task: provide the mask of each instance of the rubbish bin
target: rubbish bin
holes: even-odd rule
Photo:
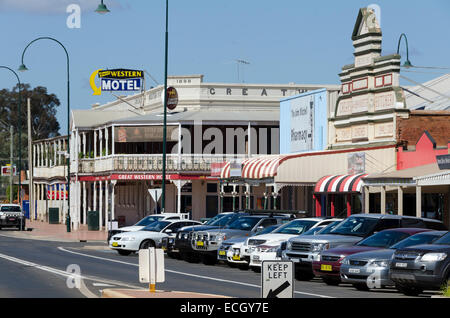
[[[88,211],[87,221],[88,223],[88,230],[91,231],[98,231],[99,229],[99,212],[97,211]]]
[[[49,216],[49,224],[59,224],[59,208],[49,208],[48,210]]]

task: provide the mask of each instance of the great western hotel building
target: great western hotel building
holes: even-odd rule
[[[217,212],[247,207],[264,208],[265,184],[254,183],[250,186],[245,182],[225,183],[220,178],[220,171],[227,162],[241,163],[246,160],[260,155],[279,156],[279,104],[281,99],[319,89],[327,89],[337,94],[338,85],[263,84],[204,83],[202,75],[169,77],[168,85],[177,88],[179,100],[177,108],[169,112],[167,118],[166,212],[189,212],[194,219],[214,216]],[[158,86],[142,93],[120,97],[115,101],[102,105],[94,105],[90,110],[73,110],[71,114],[70,157],[70,211],[74,229],[86,223],[88,211],[99,211],[99,222],[104,230],[112,219],[119,221],[119,225],[131,225],[146,215],[157,212],[156,204],[149,190],[161,188],[162,170],[163,113],[162,86]],[[34,181],[34,193],[37,200],[37,219],[48,220],[48,208],[59,208],[61,223],[65,221],[67,203],[65,195],[54,195],[64,188],[67,171],[61,156],[66,147],[64,137],[35,141],[33,145]]]

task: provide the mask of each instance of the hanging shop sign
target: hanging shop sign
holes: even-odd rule
[[[92,73],[90,79],[90,83],[91,87],[94,92],[93,95],[101,95],[101,91],[125,91],[130,92],[140,91],[143,89],[144,71],[140,70],[120,69],[105,70],[99,69]],[[95,78],[97,75],[100,80],[101,85],[98,88],[95,83]]]
[[[168,87],[167,90],[167,107],[169,110],[173,110],[177,107],[178,103],[178,94],[177,90],[173,87]],[[162,102],[164,105],[164,91],[162,91]]]

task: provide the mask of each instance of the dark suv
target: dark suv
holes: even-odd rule
[[[390,265],[390,278],[395,284],[397,289],[407,295],[414,296],[420,294],[424,290],[439,290],[443,288],[447,288],[450,277],[450,232],[430,244],[419,245],[397,250],[393,256]]]

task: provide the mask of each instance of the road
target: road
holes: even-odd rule
[[[67,243],[14,238],[3,231],[0,235],[0,291],[0,298],[18,297],[63,298],[100,297],[101,291],[106,288],[148,288],[146,284],[140,284],[138,278],[138,256],[134,254],[127,256],[120,256],[114,251],[105,249],[106,245],[100,242],[84,243]],[[179,260],[171,259],[166,256],[165,261],[166,273],[166,282],[157,284],[157,289],[195,292],[215,294],[241,298],[260,298],[261,275],[250,270],[242,270],[223,265],[208,266],[200,263],[194,264]],[[295,297],[302,298],[404,298],[405,296],[392,289],[388,289],[366,292],[357,291],[351,285],[331,286],[322,283],[319,278],[308,282],[295,281]],[[83,284],[77,288],[72,277],[75,269],[79,269]],[[420,297],[429,297],[436,293],[426,293]]]

